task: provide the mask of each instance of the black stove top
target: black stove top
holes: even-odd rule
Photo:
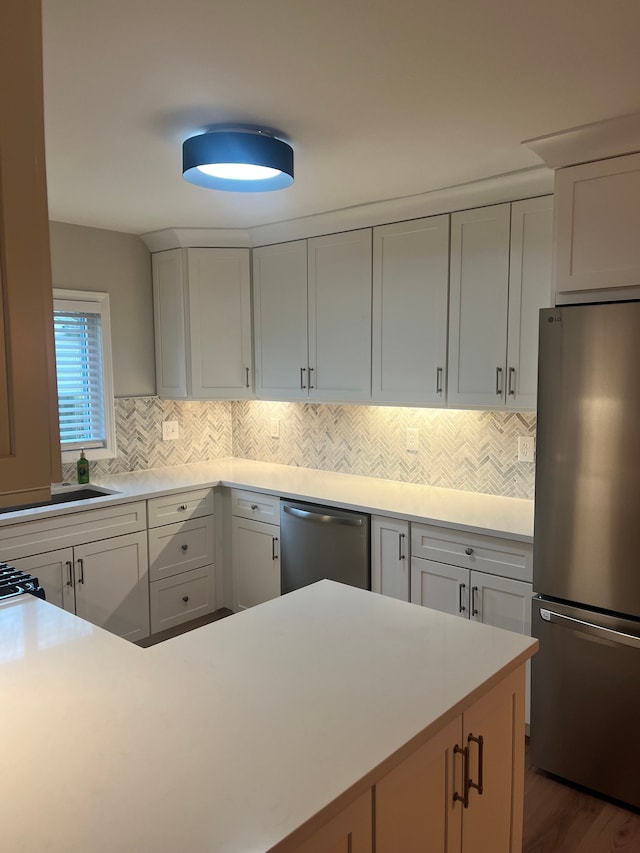
[[[0,600],[27,593],[35,595],[45,600],[45,595],[44,590],[40,587],[38,579],[5,563],[0,563]]]

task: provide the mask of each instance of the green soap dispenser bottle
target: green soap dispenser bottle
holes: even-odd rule
[[[89,463],[85,456],[84,450],[81,450],[80,457],[77,461],[77,480],[79,484],[89,484]]]

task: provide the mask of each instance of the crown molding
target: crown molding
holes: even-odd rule
[[[222,229],[170,228],[140,235],[151,252],[182,247],[255,247],[396,222],[553,193],[554,172],[542,165],[530,169],[402,198],[380,201],[280,222],[256,226],[248,229]]]
[[[523,141],[523,145],[527,146],[537,154],[549,168],[556,169],[633,153],[640,151],[640,112],[584,125]]]

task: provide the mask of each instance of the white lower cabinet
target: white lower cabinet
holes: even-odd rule
[[[417,604],[529,636],[531,632],[532,566],[532,548],[530,544],[419,524],[412,524],[411,601]],[[529,722],[529,665],[527,665],[527,684],[526,721]]]
[[[44,589],[47,600],[86,620],[130,641],[142,639],[149,635],[149,594],[147,576],[147,544],[145,532],[138,532],[23,558],[11,561],[14,566],[37,577]]]
[[[371,587],[373,591],[405,601],[410,601],[409,541],[409,521],[378,516],[371,516]]]
[[[155,498],[148,501],[149,531],[150,627],[154,634],[212,612],[215,608],[215,534],[213,510],[213,493],[211,489],[186,492]]]
[[[240,610],[257,605],[280,595],[280,574],[279,525],[271,524],[239,517],[232,517],[232,567],[234,582],[233,587],[233,610]]]

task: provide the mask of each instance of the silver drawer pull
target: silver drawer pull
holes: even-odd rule
[[[189,596],[186,595],[182,597],[182,601],[185,603],[187,603],[189,600]]]
[[[187,504],[182,504],[178,506],[178,511],[186,511],[188,508]]]
[[[258,509],[259,508],[257,504],[251,504],[251,510],[254,511]]]
[[[188,546],[187,544],[183,544],[182,546],[181,544],[181,550],[185,552],[188,550]]]
[[[467,556],[471,556],[473,553],[473,548],[469,547],[466,547],[464,552]]]

